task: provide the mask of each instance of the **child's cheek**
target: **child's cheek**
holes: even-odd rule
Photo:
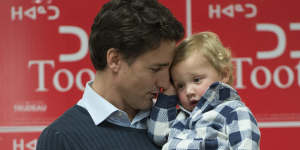
[[[201,98],[205,93],[209,87],[208,87],[204,86],[206,87],[199,87],[197,90],[198,97]]]
[[[204,94],[206,90],[201,90],[199,93],[199,97],[202,97]]]
[[[184,103],[182,102],[186,99],[184,94],[182,93],[178,93],[178,96],[181,103]]]

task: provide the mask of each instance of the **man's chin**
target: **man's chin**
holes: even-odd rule
[[[144,103],[142,107],[141,106],[141,110],[147,110],[151,109],[151,108],[153,105],[153,100],[152,99]]]

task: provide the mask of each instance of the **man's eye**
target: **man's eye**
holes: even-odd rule
[[[161,68],[150,68],[152,72],[157,72],[161,70]]]
[[[179,89],[181,89],[185,86],[182,84],[177,84],[176,88]]]

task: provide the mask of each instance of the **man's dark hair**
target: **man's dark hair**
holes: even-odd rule
[[[101,10],[97,15],[91,28],[91,32],[89,42],[90,56],[93,64],[96,70],[103,70],[107,64],[106,55],[108,48],[114,48],[118,50],[126,61],[129,64],[133,63],[137,57],[152,49],[159,48],[161,41],[178,41],[182,39],[184,35],[184,29],[181,23],[174,17],[170,11],[156,0],[112,0],[105,4],[104,4]]]

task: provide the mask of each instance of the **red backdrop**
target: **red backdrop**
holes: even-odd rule
[[[2,70],[0,74],[1,85],[0,90],[0,148],[7,150],[31,150],[35,149],[36,142],[41,130],[80,99],[85,82],[94,78],[94,70],[90,62],[88,54],[88,37],[94,17],[101,7],[108,0],[91,0],[87,2],[79,1],[33,0],[28,1],[22,0],[1,0],[0,5],[0,59],[0,66]],[[258,0],[159,0],[169,8],[185,27],[187,37],[193,33],[207,30],[215,32],[219,35],[224,45],[231,48],[234,58],[236,80],[235,85],[242,98],[251,109],[259,122],[262,135],[261,144],[261,149],[296,149],[300,127],[299,91],[300,83],[300,15],[299,10],[300,2],[296,0],[285,2],[278,0],[267,1]]]

